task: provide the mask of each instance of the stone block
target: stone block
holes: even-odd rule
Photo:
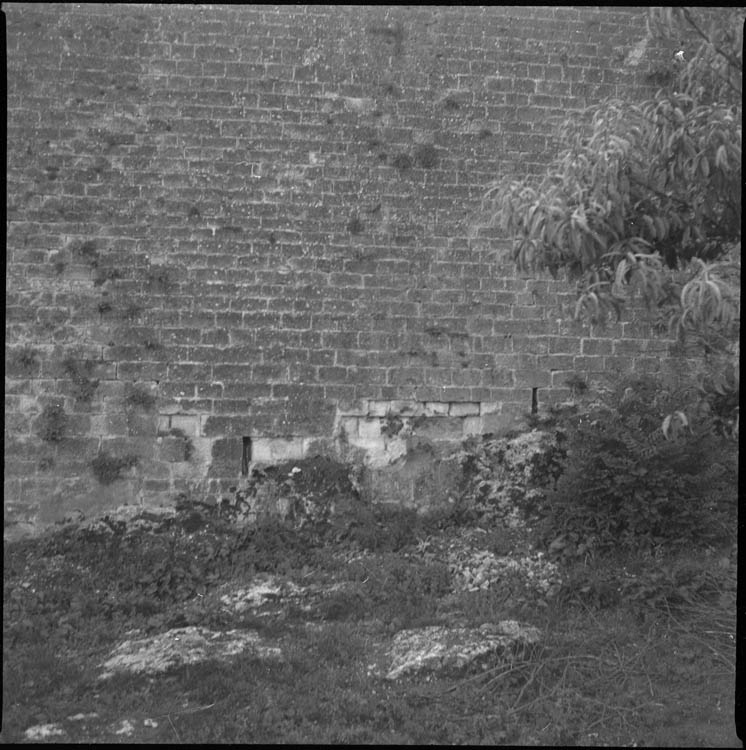
[[[359,434],[358,429],[358,417],[344,417],[340,419],[339,426],[340,431],[344,431],[344,433],[348,439],[358,437]]]
[[[170,417],[170,429],[177,429],[182,430],[187,436],[196,436],[200,434],[200,417],[197,415],[183,415],[175,414]]]
[[[212,445],[212,466],[223,468],[234,471],[237,475],[240,469],[242,457],[242,440],[239,438],[221,438],[215,440]]]
[[[482,418],[478,416],[470,416],[463,419],[463,432],[464,436],[478,435],[482,433]]]
[[[449,413],[452,416],[461,417],[479,415],[480,411],[480,404],[472,402],[473,403],[451,403]]]
[[[158,447],[158,456],[161,461],[172,463],[177,462],[183,462],[186,457],[186,442],[183,438],[173,436],[169,437],[161,437],[157,439]]]
[[[260,463],[267,463],[272,461],[272,457],[271,444],[272,440],[268,438],[256,438],[252,440],[252,461]]]
[[[134,412],[130,412],[127,416],[127,430],[129,435],[142,437],[149,436],[155,436],[157,432],[157,415],[145,414]]]
[[[378,439],[381,435],[381,422],[378,418],[371,419],[362,419],[358,421],[358,434],[361,438],[368,439]]]
[[[425,404],[425,413],[428,415],[437,415],[448,416],[450,404],[446,402],[428,401]]]
[[[372,400],[368,401],[367,410],[367,414],[370,416],[377,416],[381,417],[392,411],[391,405],[392,401],[376,401]]]
[[[386,446],[381,438],[375,439],[358,437],[353,439],[349,440],[349,445],[353,447],[362,449],[367,455],[369,460],[376,461],[385,460],[386,456]]]
[[[548,387],[550,384],[550,373],[548,369],[525,369],[523,370],[516,370],[515,375],[515,382],[518,387]]]
[[[304,442],[305,438],[299,437],[291,437],[287,438],[256,438],[252,439],[252,462],[263,463],[277,463],[288,460],[301,459],[304,455]]]
[[[487,414],[481,417],[481,434],[493,434],[500,435],[512,429],[514,418],[513,414],[506,414],[497,413],[493,414]]]
[[[426,417],[418,420],[414,429],[414,433],[418,436],[434,440],[459,440],[463,434],[462,419],[457,417]]]
[[[303,438],[299,437],[294,437],[290,438],[276,438],[271,441],[270,451],[274,461],[281,461],[299,459],[303,457]]]

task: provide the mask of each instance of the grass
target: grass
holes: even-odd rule
[[[678,746],[738,746],[733,723],[735,636],[735,569],[721,556],[700,551],[636,561],[613,554],[564,572],[570,583],[551,601],[501,588],[453,594],[448,566],[434,554],[423,554],[422,537],[447,545],[460,529],[441,523],[439,529],[418,523],[393,546],[380,543],[402,519],[390,510],[369,521],[378,531],[329,541],[323,528],[295,530],[273,522],[238,532],[224,520],[209,518],[191,535],[177,523],[160,532],[127,536],[114,524],[109,532],[60,531],[48,538],[5,544],[3,648],[3,742],[23,741],[25,728],[42,723],[62,722],[68,741],[125,741],[162,743],[507,744]],[[539,648],[530,656],[466,677],[419,677],[390,682],[368,675],[369,660],[400,628],[452,623],[473,626],[512,617],[535,625],[545,633]],[[213,628],[255,628],[281,645],[283,662],[264,661],[245,655],[183,667],[152,677],[118,675],[104,683],[97,681],[98,666],[130,628],[156,634],[176,625],[197,624]],[[231,614],[221,610],[215,589],[224,582],[245,584],[259,571],[278,573],[302,585],[344,584],[310,612],[289,604],[271,612]],[[671,575],[669,588],[654,575],[664,565],[675,573],[695,566],[700,573],[682,589],[682,576]],[[625,598],[596,596],[593,587],[626,590]],[[112,734],[125,718],[133,724],[132,736]],[[97,712],[95,720],[65,721],[71,714]],[[631,586],[631,580],[656,581],[654,586]]]

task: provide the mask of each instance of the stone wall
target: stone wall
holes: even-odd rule
[[[643,8],[53,4],[8,3],[8,220],[7,225],[5,519],[50,522],[77,508],[86,511],[125,502],[168,503],[181,491],[217,499],[256,461],[300,456],[341,435],[382,462],[403,444],[384,432],[398,421],[421,440],[505,429],[517,415],[568,397],[567,376],[659,369],[666,347],[655,349],[643,326],[628,320],[602,330],[568,322],[575,295],[563,281],[519,277],[497,256],[506,239],[480,228],[480,201],[492,179],[542,171],[556,151],[557,123],[606,96],[650,96],[670,69],[674,48],[647,35]]]

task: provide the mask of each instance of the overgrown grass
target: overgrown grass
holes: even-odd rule
[[[724,551],[692,550],[642,558],[617,553],[577,562],[565,571],[565,585],[552,602],[507,596],[503,588],[454,594],[447,564],[417,551],[424,533],[447,545],[457,529],[446,523],[416,522],[405,535],[400,526],[412,517],[389,510],[359,522],[356,533],[293,528],[276,521],[241,530],[205,511],[189,533],[180,519],[156,533],[125,534],[123,526],[113,522],[97,531],[65,530],[44,539],[5,545],[3,741],[19,741],[28,727],[95,710],[100,716],[86,729],[86,722],[65,723],[66,741],[111,741],[116,723],[128,718],[135,730],[126,741],[195,743],[542,744],[728,745],[735,738],[732,722],[735,616],[735,569]],[[367,674],[371,656],[401,628],[451,622],[471,626],[513,617],[542,628],[542,644],[531,655],[465,678],[411,678],[390,683]],[[119,675],[104,683],[96,681],[97,667],[129,629],[152,634],[191,624],[214,628],[253,628],[280,644],[285,658],[280,663],[243,656],[184,667],[151,678]],[[248,584],[255,575],[270,572],[304,584],[341,584],[311,612],[287,605],[278,614],[226,613],[213,592],[223,583]]]

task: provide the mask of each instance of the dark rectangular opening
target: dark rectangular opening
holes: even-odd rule
[[[531,414],[538,414],[538,388],[534,387],[532,389]]]
[[[247,476],[249,472],[249,465],[251,461],[252,451],[252,442],[250,437],[242,437],[242,451],[241,476]]]

